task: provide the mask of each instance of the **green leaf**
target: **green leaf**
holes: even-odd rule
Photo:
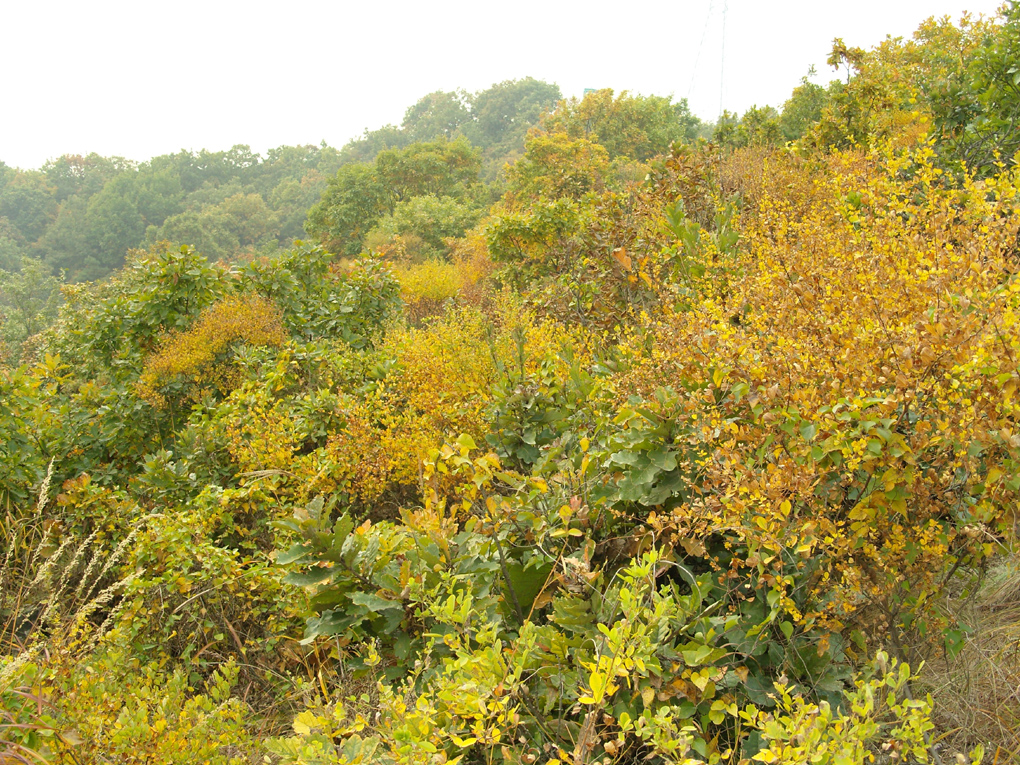
[[[315,567],[305,572],[293,572],[284,577],[284,582],[294,585],[304,587],[312,586],[318,584],[331,578],[335,569],[323,567]]]
[[[711,646],[702,644],[686,650],[681,651],[685,664],[691,667],[695,667],[714,660],[720,652],[723,656],[726,652]]]
[[[660,448],[648,453],[648,458],[652,464],[665,472],[673,471],[677,468],[676,454],[667,448]]]
[[[334,525],[333,534],[333,540],[331,547],[335,549],[341,549],[344,542],[353,530],[355,526],[354,522],[346,512],[339,517]]]
[[[335,586],[322,589],[308,601],[310,606],[315,611],[320,612],[336,606],[345,600],[347,593]]]
[[[389,600],[371,593],[356,592],[352,594],[350,598],[353,603],[363,606],[376,613],[386,610],[398,610],[402,613],[404,609],[403,604],[399,601]]]
[[[276,561],[278,565],[287,565],[295,562],[305,557],[310,551],[308,547],[303,543],[298,543],[293,545],[290,549],[285,552],[278,552],[276,556]]]
[[[630,451],[622,451],[613,454],[610,460],[611,463],[624,466],[635,466],[643,462],[644,458],[641,454]]]
[[[306,505],[306,509],[309,515],[312,519],[318,520],[323,507],[323,499],[322,495],[318,495]]]
[[[526,566],[514,561],[507,564],[507,574],[514,592],[525,615],[529,613],[536,597],[545,583],[553,567],[552,563],[543,563],[537,566]]]

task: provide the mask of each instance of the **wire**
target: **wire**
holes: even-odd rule
[[[719,118],[721,119],[723,111],[725,76],[725,54],[726,32],[726,24],[728,8],[728,0],[724,0],[723,4],[722,23],[721,63],[720,64],[720,91]]]
[[[695,60],[690,83],[687,94],[687,99],[689,101],[696,78],[697,70],[713,11],[714,4],[714,0],[710,0],[700,43],[697,52]]]

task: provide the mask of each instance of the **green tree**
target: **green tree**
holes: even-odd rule
[[[535,130],[528,136],[524,156],[509,169],[507,199],[515,204],[528,200],[568,198],[579,199],[586,194],[605,188],[610,166],[608,151],[601,145],[585,138],[572,138],[565,132],[547,132]]]
[[[190,245],[210,261],[232,261],[244,254],[251,254],[260,248],[276,243],[279,229],[276,217],[260,195],[239,193],[231,196],[216,205],[207,207],[199,211],[189,210],[167,219],[162,226],[149,228],[146,239],[151,245],[164,240],[181,245]]]
[[[8,350],[7,355],[16,361],[20,358],[20,346],[24,341],[40,332],[56,318],[60,302],[59,283],[46,265],[35,259],[23,258],[18,271],[14,273],[0,269],[0,338]]]
[[[57,210],[57,204],[54,187],[48,181],[44,173],[37,171],[17,171],[12,174],[8,172],[6,182],[0,190],[0,217],[6,217],[26,242],[35,242],[41,236],[45,229],[55,218]]]
[[[438,139],[450,140],[454,138],[471,117],[464,93],[436,91],[425,96],[407,110],[402,123],[402,130],[409,140],[413,142],[434,141]]]
[[[64,155],[43,165],[42,170],[48,181],[55,189],[55,198],[59,203],[72,196],[77,195],[87,198],[99,192],[110,178],[121,172],[134,169],[134,164],[120,157],[106,158],[92,152],[86,156],[78,155]]]
[[[311,170],[299,179],[288,178],[280,182],[271,192],[267,201],[277,219],[279,226],[279,241],[285,247],[295,240],[303,239],[306,233],[304,227],[309,209],[320,199],[329,179],[316,170]]]
[[[21,258],[27,254],[23,238],[6,217],[0,217],[0,269],[8,271],[15,271],[20,268]]]
[[[363,135],[347,143],[340,151],[340,160],[342,164],[361,163],[371,163],[381,151],[389,149],[399,149],[408,145],[411,141],[408,135],[399,127],[392,125],[387,125],[378,129],[370,131],[366,129]]]
[[[330,179],[320,201],[310,209],[305,227],[309,234],[319,241],[329,251],[337,254],[356,255],[361,251],[365,235],[381,217],[391,210],[394,202],[394,194],[390,186],[383,182],[373,164],[360,163],[342,166],[334,177]]]
[[[941,97],[934,105],[936,123],[954,157],[968,166],[989,172],[998,161],[1010,163],[1020,149],[1020,4],[1013,2],[1003,8],[1003,21],[977,45],[963,73],[962,81],[949,78],[940,93]]]
[[[722,146],[735,146],[739,145],[739,129],[740,119],[738,115],[727,110],[723,110],[715,124],[710,138],[716,143]]]
[[[789,99],[785,102],[779,119],[779,123],[784,139],[789,141],[797,140],[815,123],[820,119],[827,97],[827,92],[825,88],[809,81],[807,75],[801,79],[801,84],[794,89]]]
[[[460,137],[452,141],[440,140],[412,144],[401,150],[386,150],[377,156],[375,165],[380,179],[392,192],[397,201],[429,194],[440,196],[463,196],[471,185],[477,182],[481,165],[479,153],[466,139]]]
[[[387,125],[375,130],[366,130],[362,136],[351,141],[339,151],[340,163],[373,162],[381,152],[406,149],[412,143],[454,139],[459,133],[467,137],[473,147],[480,149],[484,176],[490,180],[501,171],[505,163],[520,156],[524,148],[524,140],[528,129],[538,124],[543,113],[555,107],[561,96],[558,86],[530,78],[501,82],[474,94],[436,91],[425,96],[407,110],[401,126]]]
[[[474,145],[482,149],[487,168],[499,170],[507,160],[515,158],[523,153],[525,137],[529,129],[538,124],[544,112],[552,110],[562,97],[559,86],[528,77],[518,80],[503,81],[471,96],[471,122],[464,126],[464,133]]]
[[[366,235],[384,215],[391,213],[398,202],[421,196],[451,197],[462,200],[469,196],[477,182],[480,165],[479,153],[462,136],[452,141],[443,140],[412,144],[403,149],[392,149],[381,152],[372,164],[365,163],[343,166],[329,182],[321,200],[309,212],[306,228],[328,251],[340,254],[355,255],[361,251]]]
[[[672,98],[632,95],[625,91],[616,97],[611,89],[603,89],[586,95],[582,100],[573,99],[563,102],[543,120],[543,127],[550,132],[564,131],[572,139],[582,138],[597,142],[607,150],[611,159],[622,157],[643,161],[667,152],[673,142],[689,142],[696,138],[700,121],[690,112],[686,99],[673,103]]]
[[[183,208],[186,198],[179,174],[171,167],[156,168],[148,164],[141,167],[135,175],[135,199],[139,212],[145,220],[146,225],[161,225],[169,217],[180,212]]]
[[[986,141],[979,138],[984,108],[980,94],[985,93],[990,114],[1008,115],[1009,107],[1000,110],[992,91],[1009,93],[1016,51],[1011,47],[1009,14],[1004,23],[964,16],[957,27],[947,18],[926,20],[909,41],[891,37],[870,51],[847,45],[840,37],[835,40],[827,63],[844,72],[844,80],[830,83],[819,119],[804,135],[806,145],[824,148],[870,145],[877,138],[894,138],[911,133],[904,126],[912,123],[914,132],[934,133],[948,162],[967,155],[967,146],[999,147],[997,129],[1004,128],[999,137],[1009,143],[1008,116],[999,124],[993,115],[987,125],[997,124]],[[1007,88],[1003,91],[991,85],[996,80]]]
[[[773,107],[767,106],[763,107],[751,106],[739,120],[735,114],[724,111],[717,124],[712,139],[722,146],[733,148],[748,146],[776,146],[784,140],[779,114]]]
[[[98,259],[99,253],[91,251],[87,229],[88,200],[82,196],[74,195],[65,200],[60,206],[56,219],[45,231],[36,244],[35,248],[39,255],[54,271],[65,269],[72,278],[85,271],[96,273],[103,268]]]
[[[254,190],[269,202],[269,197],[280,184],[289,181],[300,181],[307,177],[319,179],[323,188],[328,177],[335,175],[342,163],[339,151],[323,143],[321,145],[281,146],[268,151],[259,168],[259,172],[253,183]]]
[[[144,219],[138,209],[134,175],[122,174],[106,184],[101,192],[89,199],[85,219],[85,239],[88,253],[95,258],[101,271],[94,268],[82,269],[72,275],[77,279],[95,279],[122,265],[128,250],[137,246],[142,242],[146,228]]]
[[[438,255],[446,250],[444,239],[461,236],[479,221],[483,210],[450,197],[438,197],[434,195],[424,195],[397,202],[391,214],[382,218],[371,233],[388,239],[395,236],[412,235],[419,237],[426,246],[430,255]]]

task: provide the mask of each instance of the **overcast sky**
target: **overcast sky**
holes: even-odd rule
[[[851,45],[870,47],[888,36],[907,36],[929,15],[994,14],[999,0],[858,0],[854,4],[812,1],[702,0],[587,2],[516,0],[512,2],[295,0],[270,3],[179,0],[172,2],[9,1],[0,9],[0,161],[30,169],[62,154],[90,152],[139,160],[185,148],[218,150],[242,143],[261,153],[276,145],[326,142],[339,147],[366,129],[400,121],[407,107],[434,90],[481,90],[496,82],[530,76],[559,84],[565,96],[580,95],[586,87],[688,98],[694,113],[713,121],[722,107],[740,113],[752,104],[780,106],[812,64],[822,84],[836,75],[824,63],[836,35]]]

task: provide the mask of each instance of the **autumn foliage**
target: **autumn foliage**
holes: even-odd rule
[[[161,342],[157,350],[145,360],[143,371],[139,379],[139,393],[144,399],[157,406],[166,406],[166,399],[157,390],[184,381],[192,382],[199,390],[190,394],[195,397],[204,385],[226,395],[239,381],[239,375],[230,368],[228,360],[220,358],[233,343],[244,343],[254,346],[278,347],[284,344],[286,337],[278,309],[270,302],[256,295],[229,297],[204,310],[190,330],[171,335]]]
[[[863,619],[875,635],[893,634],[929,612],[951,572],[990,557],[1015,528],[1017,439],[1015,394],[1017,383],[1016,184],[1010,177],[954,185],[934,166],[932,149],[923,143],[907,152],[833,155],[814,167],[785,155],[762,159],[763,186],[739,222],[744,245],[728,267],[733,275],[712,298],[685,312],[665,312],[631,351],[636,359],[617,390],[651,392],[666,385],[678,394],[673,415],[684,424],[684,471],[697,477],[697,489],[687,503],[655,513],[654,526],[671,540],[703,539],[718,534],[747,551],[724,568],[731,581],[760,577],[775,588],[793,625],[837,630]]]
[[[719,123],[718,143],[699,142],[685,103],[604,92],[561,104],[530,131],[500,193],[477,179],[482,156],[462,137],[383,151],[373,163],[345,165],[312,212],[312,227],[331,250],[305,245],[247,263],[211,266],[194,248],[158,244],[108,283],[71,288],[59,318],[25,347],[31,363],[0,370],[0,761],[18,756],[63,763],[112,761],[560,765],[937,762],[1007,761],[1020,741],[1015,710],[997,685],[973,710],[986,724],[952,726],[932,667],[960,677],[963,656],[994,655],[995,676],[1015,685],[1017,505],[1020,493],[1020,175],[1000,157],[970,167],[966,153],[1008,128],[994,68],[1013,49],[1014,12],[995,22],[927,23],[912,43],[889,41],[870,53],[837,43],[832,60],[853,75],[847,83],[797,89],[782,119],[766,107]],[[945,99],[917,100],[921,90],[965,81],[994,95],[969,104],[974,129],[946,123]],[[996,628],[976,638],[981,610],[995,610]]]

